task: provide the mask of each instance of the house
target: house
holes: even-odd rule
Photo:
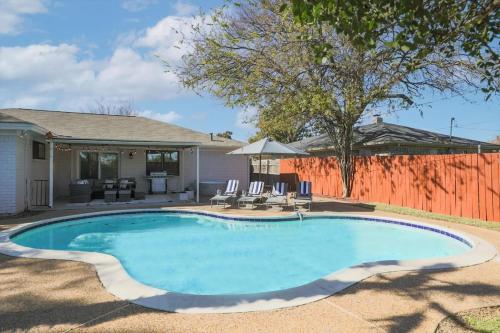
[[[353,153],[360,156],[381,155],[450,154],[484,152],[500,152],[500,145],[457,137],[428,131],[384,122],[381,117],[377,117],[372,124],[355,127],[354,132]],[[325,156],[332,155],[332,144],[327,134],[317,136],[305,138],[303,140],[292,143],[293,146],[307,151],[314,155],[321,156]]]
[[[167,191],[181,191],[190,186],[196,190],[198,201],[200,192],[200,182],[221,182],[228,179],[239,179],[242,187],[248,186],[249,170],[248,157],[225,154],[230,151],[242,146],[242,142],[210,135],[174,125],[141,117],[24,109],[0,109],[0,213],[16,213],[40,204],[53,207],[55,199],[69,197],[69,184],[81,179],[101,179],[131,177],[135,178],[137,191],[147,192],[149,184],[147,177],[153,171],[167,170]],[[45,202],[40,203],[40,195],[48,197]]]

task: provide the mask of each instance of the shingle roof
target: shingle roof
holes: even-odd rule
[[[25,121],[24,121],[9,114],[4,113],[0,113],[0,123],[30,123]]]
[[[448,135],[428,131],[399,125],[382,122],[356,127],[354,130],[354,147],[380,145],[403,144],[412,144],[444,146],[464,146],[493,145],[489,143],[452,136],[451,143]],[[292,145],[298,148],[307,150],[316,149],[324,149],[332,146],[331,141],[326,134],[311,137],[292,143]]]
[[[0,109],[0,122],[13,123],[19,122],[33,124],[47,130],[56,138],[109,141],[137,141],[160,142],[198,142],[203,146],[224,147],[239,147],[244,144],[239,141],[217,137],[216,135],[212,141],[210,135],[174,125],[142,117],[134,116],[102,115],[85,113],[24,109]]]

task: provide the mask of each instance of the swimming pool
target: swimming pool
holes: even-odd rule
[[[262,219],[234,218],[194,212],[158,211],[140,212],[83,217],[37,226],[13,234],[9,237],[14,243],[29,248],[71,251],[96,252],[114,256],[132,278],[148,286],[171,292],[200,295],[220,295],[251,294],[284,290],[307,284],[331,274],[363,263],[390,260],[404,261],[408,260],[440,258],[460,255],[470,251],[472,246],[468,240],[456,234],[407,222],[350,216],[309,216],[300,221],[295,215],[284,218]]]

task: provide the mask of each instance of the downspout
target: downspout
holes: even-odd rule
[[[53,208],[53,186],[54,166],[54,143],[51,139],[49,142],[49,203],[48,203],[50,208]]]

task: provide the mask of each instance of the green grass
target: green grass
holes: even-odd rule
[[[464,316],[464,319],[471,328],[478,332],[485,333],[500,333],[500,316],[486,317],[472,315]]]
[[[374,208],[374,209],[388,212],[406,215],[418,217],[445,221],[454,223],[470,225],[497,231],[500,231],[500,222],[487,222],[482,220],[476,219],[472,219],[447,215],[428,212],[416,209],[381,203],[373,202],[375,203],[363,204],[359,204],[362,206],[369,206]]]

